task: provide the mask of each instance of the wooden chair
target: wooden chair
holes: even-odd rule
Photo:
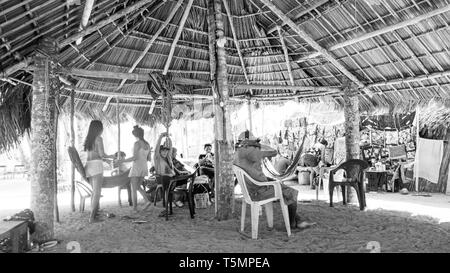
[[[333,207],[333,191],[336,186],[340,186],[342,191],[343,203],[345,206],[346,202],[346,186],[350,186],[355,188],[358,198],[360,210],[364,210],[366,206],[365,194],[363,181],[364,175],[364,170],[368,168],[368,164],[366,161],[358,159],[352,159],[342,163],[335,168],[329,171],[329,189],[330,203],[330,207]],[[345,177],[340,181],[335,181],[334,176],[338,170],[342,169],[345,171]]]
[[[246,206],[248,203],[251,207],[252,239],[257,239],[258,234],[259,214],[261,206],[264,205],[265,207],[267,221],[269,228],[273,228],[273,202],[279,200],[288,236],[290,236],[291,232],[288,211],[287,205],[285,205],[284,200],[282,195],[281,182],[279,181],[263,182],[259,182],[253,179],[249,176],[247,172],[240,167],[233,165],[233,170],[236,176],[238,182],[241,188],[243,196],[241,218],[241,232],[243,232],[245,226]],[[253,201],[251,198],[246,185],[245,178],[252,183],[258,186],[274,186],[275,197],[263,200],[257,201]]]
[[[128,194],[128,200],[129,204],[132,204],[131,198],[131,194],[130,179],[128,176],[130,171],[130,169],[122,173],[115,176],[105,176],[103,181],[102,188],[111,188],[118,187],[118,198],[119,206],[121,206],[121,199],[120,192],[122,188],[129,189]],[[88,185],[91,190],[91,196],[92,194],[92,187],[87,179],[84,167],[80,159],[79,155],[77,151],[74,147],[68,147],[69,156],[76,169],[82,177],[84,186]],[[82,196],[80,193],[80,199]],[[83,200],[87,198],[86,196]],[[84,209],[84,203],[83,206]]]

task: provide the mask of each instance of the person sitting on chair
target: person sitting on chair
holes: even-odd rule
[[[204,154],[200,154],[198,160],[199,158],[198,166],[204,167],[201,174],[207,175],[210,179],[214,179],[214,164],[215,166],[214,159],[214,153],[212,153],[212,145],[208,143],[204,145],[204,149],[205,153]]]
[[[274,181],[264,175],[261,164],[264,157],[276,156],[277,151],[268,146],[260,144],[260,140],[253,137],[253,135],[247,130],[239,135],[234,158],[234,164],[242,168],[254,179],[260,182]],[[297,203],[298,191],[281,183],[282,192],[285,203],[288,207],[289,219],[291,228],[303,228],[312,224],[305,222],[301,222],[300,217],[297,212]],[[274,197],[275,194],[273,186],[257,186],[250,182],[245,181],[252,199],[256,201]]]
[[[215,164],[214,153],[212,153],[212,145],[208,143],[204,144],[204,149],[205,153],[199,155],[199,162],[194,166],[195,168],[200,167],[199,175],[206,175],[209,179],[210,197],[211,201],[214,201],[214,179],[215,173],[214,168]]]
[[[165,131],[159,137],[157,141],[155,150],[154,155],[154,159],[155,175],[160,177],[160,180],[164,188],[165,187],[169,187],[170,179],[176,175],[173,166],[173,162],[171,157],[172,153],[172,144],[170,138],[167,138],[165,144],[161,145],[162,138],[169,136]],[[166,212],[164,209],[159,216],[162,217],[166,216]]]

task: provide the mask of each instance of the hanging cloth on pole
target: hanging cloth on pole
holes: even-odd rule
[[[443,144],[444,144],[442,140],[435,140],[431,139],[419,138],[418,145],[416,155],[419,154],[417,159],[421,164],[416,164],[415,171],[416,176],[424,178],[433,183],[438,183],[440,167],[441,165],[443,154]]]

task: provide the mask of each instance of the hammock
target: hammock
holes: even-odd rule
[[[299,162],[301,157],[304,144],[306,138],[306,134],[304,134],[303,137],[301,144],[295,155],[294,159],[283,174],[278,173],[269,159],[265,158],[264,158],[262,162],[263,163],[262,165],[266,171],[266,175],[267,174],[272,178],[278,180],[289,180],[294,173]]]
[[[114,176],[105,176],[103,181],[102,188],[106,188],[121,187],[129,183],[130,183],[130,178],[128,177],[130,170],[127,170],[127,171],[118,175]],[[71,161],[77,170],[85,181],[89,182],[89,180],[87,179],[85,171],[84,166],[81,161],[79,155],[77,151],[74,147],[69,147],[68,150],[69,156]]]

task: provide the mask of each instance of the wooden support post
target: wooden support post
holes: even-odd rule
[[[71,90],[70,111],[70,138],[71,146],[75,148],[75,138],[74,121],[75,95],[75,91]],[[72,212],[75,212],[75,166],[71,161],[71,208]]]
[[[215,38],[217,70],[217,75],[215,79],[215,84],[212,85],[213,92],[215,99],[215,105],[214,109],[215,113],[215,146],[215,176],[216,216],[218,220],[226,220],[232,217],[231,203],[233,199],[234,187],[232,164],[233,158],[230,114],[228,110],[228,102],[229,96],[228,91],[227,70],[225,45],[226,39],[224,35],[224,24],[222,14],[222,2],[219,0],[208,0],[208,10],[214,12],[215,26]]]
[[[360,148],[359,144],[360,136],[359,126],[360,122],[359,106],[359,102],[357,94],[357,87],[348,81],[344,82],[343,89],[345,125],[345,132],[346,154],[346,160],[353,159],[359,159],[360,152]],[[353,187],[348,187],[347,190],[348,199],[349,203],[352,202],[357,202],[355,193]]]
[[[54,149],[53,153],[55,162],[54,167],[55,182],[54,185],[54,212],[55,220],[58,224],[60,222],[59,219],[58,197],[58,126],[59,114],[59,110],[56,106],[55,113],[55,119],[54,130],[55,138]],[[60,90],[56,89],[55,100],[55,104],[58,105],[59,97],[59,91]]]
[[[252,112],[252,108],[251,101],[250,98],[248,101],[247,99],[248,114],[249,126],[248,130],[251,132],[253,132]]]
[[[116,96],[116,116],[118,132],[118,160],[120,157],[120,131],[121,133],[120,126],[120,121],[119,104],[119,100]]]
[[[54,154],[55,140],[55,122],[56,110],[55,99],[56,89],[55,84],[60,81],[54,72],[55,68],[55,63],[51,61],[50,56],[56,55],[57,51],[53,40],[44,38],[39,45],[40,50],[36,52],[34,59],[36,67],[33,79],[33,90],[31,116],[32,153],[31,170],[31,209],[34,213],[36,227],[33,236],[36,241],[46,241],[54,238],[54,216],[55,180],[56,180],[54,168],[56,163]]]
[[[414,173],[415,177],[415,189],[418,194],[419,190],[419,181],[420,181],[418,173],[419,173],[419,163],[420,165],[419,158],[418,154],[419,156],[418,150],[419,152],[420,134],[420,121],[419,106],[417,106],[416,109],[416,144],[415,163]]]

